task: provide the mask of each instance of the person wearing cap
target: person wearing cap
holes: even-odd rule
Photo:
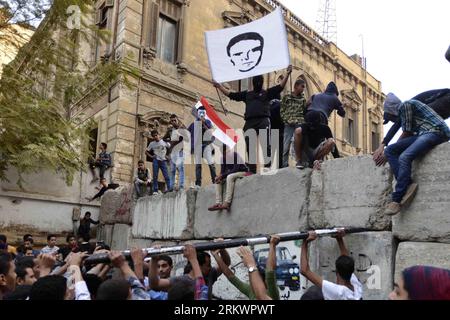
[[[443,89],[439,89],[426,91],[419,94],[412,98],[412,100],[417,100],[427,105],[431,108],[440,116],[445,120],[450,117],[450,89],[445,88]],[[374,163],[378,166],[383,166],[387,161],[387,160],[384,154],[384,149],[390,142],[394,137],[398,131],[401,127],[400,119],[396,118],[392,118],[389,114],[385,113],[384,116],[384,125],[392,121],[394,124],[390,129],[386,135],[384,139],[378,149],[374,151],[373,156]]]
[[[395,215],[399,213],[402,206],[408,205],[413,198],[417,190],[418,185],[412,181],[411,174],[412,161],[418,157],[426,154],[435,146],[448,141],[450,138],[450,129],[442,118],[435,111],[425,104],[417,100],[410,100],[402,103],[401,100],[392,93],[389,93],[384,104],[384,113],[396,121],[399,119],[402,127],[403,133],[398,142],[389,146],[385,150],[385,154],[390,165],[392,171],[397,181],[395,190],[392,194],[392,200],[387,206],[385,213],[387,215]]]

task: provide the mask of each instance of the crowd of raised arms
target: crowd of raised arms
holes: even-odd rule
[[[229,267],[231,262],[227,249],[210,252],[197,252],[194,246],[187,244],[184,249],[186,264],[183,275],[177,276],[172,275],[173,259],[165,255],[153,257],[147,263],[145,250],[137,247],[131,251],[131,262],[121,252],[113,251],[102,242],[90,243],[91,224],[100,224],[87,212],[80,222],[77,235],[67,236],[65,245],[59,247],[57,236],[51,234],[47,236],[48,245],[40,250],[35,249],[32,235],[28,234],[23,237],[23,243],[16,248],[8,244],[6,235],[0,235],[0,299],[17,300],[202,300],[213,299],[213,287],[219,276],[224,275],[232,285],[250,299],[280,299],[276,276],[276,247],[280,240],[275,234],[271,237],[266,267],[263,273],[259,272],[252,250],[240,246],[238,253],[248,271],[249,283],[242,282]],[[296,169],[308,167],[319,170],[322,162],[328,154],[339,157],[334,138],[328,125],[328,118],[334,110],[343,118],[345,111],[339,99],[339,90],[333,82],[329,83],[324,93],[314,95],[307,101],[304,96],[305,82],[301,80],[295,82],[292,93],[280,97],[292,69],[291,65],[280,84],[265,90],[263,76],[253,77],[253,91],[231,92],[220,84],[214,83],[215,87],[232,100],[245,102],[244,131],[251,130],[283,129],[283,139],[280,154],[280,167],[289,167],[290,142],[294,142]],[[434,147],[450,140],[450,130],[444,120],[450,116],[450,88],[423,92],[404,103],[392,93],[388,94],[384,106],[385,124],[392,120],[394,125],[373,155],[374,165],[381,166],[388,162],[397,182],[392,198],[385,211],[387,215],[396,215],[413,200],[418,186],[411,178],[412,160],[424,155]],[[170,152],[184,139],[175,132],[184,127],[174,113],[170,118],[171,126],[162,138],[157,130],[151,132],[152,141],[148,146],[146,153],[153,163],[153,177],[145,166],[145,161],[139,161],[135,177],[135,190],[138,197],[143,196],[147,188],[151,190],[150,194],[158,194],[158,174],[160,169],[165,179],[167,192],[184,189],[184,151]],[[310,269],[308,261],[308,245],[318,237],[313,230],[303,242],[300,254],[301,273],[311,286],[302,296],[301,300],[360,300],[363,296],[363,286],[355,274],[355,263],[344,243],[345,232],[340,230],[335,237],[341,254],[335,262],[336,277],[333,282],[324,279]],[[200,125],[202,137],[213,126],[206,117],[204,108],[197,108],[195,121],[188,129],[191,134],[191,149],[195,149],[197,143],[210,169],[211,179],[216,186],[216,200],[210,211],[231,210],[235,180],[256,173],[256,162],[236,161],[240,157],[229,148],[224,149],[220,175],[216,174],[212,153],[211,141],[206,142],[195,136],[195,122]],[[388,298],[418,300],[450,300],[450,270],[425,266],[412,266],[403,270]],[[94,182],[98,180],[95,169],[99,167],[101,188],[89,201],[100,198],[107,190],[118,188],[117,184],[106,182],[105,172],[112,164],[111,156],[107,151],[107,145],[102,142],[99,157],[90,161]],[[107,253],[111,263],[90,266],[84,263],[86,257],[93,253]],[[401,127],[404,131],[398,142],[389,145],[390,140]],[[201,164],[196,164],[196,186],[201,186]],[[175,186],[176,171],[179,176],[179,186]],[[247,154],[252,147],[246,138]],[[450,60],[450,47],[445,57]],[[211,266],[212,258],[216,261],[216,267]],[[227,190],[223,200],[223,184]]]
[[[40,250],[34,248],[32,235],[28,234],[23,237],[23,244],[16,248],[8,244],[5,236],[0,234],[0,300],[210,300],[217,299],[213,294],[213,288],[216,281],[223,274],[231,284],[250,300],[280,300],[280,295],[276,277],[277,259],[276,248],[280,241],[280,236],[271,235],[266,265],[263,272],[258,267],[251,249],[242,246],[236,250],[248,272],[249,284],[237,277],[230,268],[231,260],[226,248],[209,252],[197,252],[193,245],[185,244],[183,254],[186,263],[182,275],[173,276],[173,259],[167,255],[154,256],[150,259],[145,259],[147,255],[146,249],[136,248],[131,249],[131,259],[127,260],[121,251],[113,251],[102,242],[92,243],[83,241],[83,236],[79,240],[73,235],[67,236],[65,245],[59,246],[56,235],[48,235],[48,245]],[[363,286],[355,274],[355,263],[344,243],[345,230],[339,230],[335,236],[341,254],[335,262],[336,279],[326,280],[311,270],[308,261],[308,245],[318,237],[313,230],[303,242],[300,253],[301,274],[308,280],[309,285],[300,300],[361,300],[363,296]],[[450,300],[450,270],[424,266],[412,266],[402,271],[400,278],[387,298],[394,300]],[[110,262],[91,265],[84,262],[87,255],[100,253],[108,254]],[[216,263],[216,267],[212,267],[212,258]],[[224,239],[215,239],[218,243]]]

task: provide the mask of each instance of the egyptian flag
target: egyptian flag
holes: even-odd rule
[[[206,119],[210,120],[215,128],[214,133],[213,131],[213,136],[224,144],[233,149],[238,140],[238,136],[236,135],[235,131],[222,121],[222,120],[204,97],[201,97],[200,101],[194,106],[196,110],[203,106],[206,111]]]

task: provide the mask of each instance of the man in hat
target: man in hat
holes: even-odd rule
[[[412,161],[418,157],[424,155],[428,152],[435,146],[450,140],[450,129],[442,118],[435,111],[425,104],[417,100],[410,100],[402,103],[400,99],[390,92],[386,98],[384,106],[384,112],[395,121],[400,120],[403,133],[398,142],[387,147],[385,153],[389,163],[397,182],[395,189],[392,195],[392,202],[389,203],[384,214],[391,215],[395,215],[400,212],[402,206],[406,206],[413,198],[417,190],[417,184],[413,183],[411,177],[411,171]]]

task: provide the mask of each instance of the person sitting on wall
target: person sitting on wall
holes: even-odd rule
[[[335,237],[338,243],[341,255],[336,261],[336,270],[337,282],[333,283],[324,279],[312,271],[310,269],[308,261],[308,244],[317,239],[317,235],[314,231],[310,231],[307,239],[303,241],[301,252],[301,274],[322,290],[323,296],[325,300],[362,300],[363,286],[354,274],[354,259],[350,256],[342,238],[345,236],[345,231],[341,229]]]
[[[388,114],[394,119],[400,119],[403,132],[397,143],[391,145],[386,148],[385,153],[393,173],[397,181],[395,190],[392,194],[392,200],[387,206],[385,214],[390,216],[395,215],[400,212],[402,206],[405,207],[412,201],[418,188],[417,184],[413,182],[411,177],[412,163],[417,157],[423,156],[436,146],[446,142],[450,139],[450,129],[442,118],[433,109],[417,100],[410,100],[402,103],[394,94],[388,93],[384,106],[384,112]]]
[[[216,204],[207,209],[210,211],[226,210],[230,210],[235,186],[236,180],[244,177],[250,175],[249,170],[242,159],[238,154],[228,147],[224,147],[223,158],[221,166],[221,174],[215,179],[216,191]],[[225,200],[222,205],[223,195],[223,184],[226,183],[226,193]]]
[[[145,190],[151,190],[151,178],[149,169],[145,167],[145,164],[143,160],[139,160],[138,163],[138,167],[136,171],[135,177],[135,181],[134,183],[137,196],[139,198],[143,196]]]
[[[264,78],[262,75],[256,76],[252,78],[253,90],[251,91],[232,92],[220,84],[214,81],[213,85],[232,100],[245,103],[245,112],[244,116],[245,122],[243,130],[245,134],[251,133],[251,130],[255,130],[256,135],[259,137],[260,133],[264,133],[266,136],[266,141],[270,141],[270,127],[271,129],[270,116],[271,116],[269,103],[274,99],[279,99],[281,93],[285,87],[290,75],[292,72],[292,64],[287,69],[287,73],[280,83],[280,84],[264,90]],[[257,161],[256,157],[257,153],[257,145],[250,145],[251,140],[247,135],[245,139],[248,163],[247,161],[250,172],[257,174]],[[266,146],[262,146],[267,152],[267,156],[271,157],[270,143]]]
[[[99,199],[103,196],[106,191],[110,190],[114,190],[118,188],[119,186],[119,184],[112,183],[110,184],[107,183],[105,178],[102,178],[100,181],[101,188],[97,187],[95,188],[100,191],[99,192],[91,198],[88,197],[84,198],[90,202],[94,201],[95,199]]]
[[[412,98],[412,100],[417,100],[425,104],[435,111],[438,115],[442,117],[444,120],[450,117],[450,88],[445,88],[443,89],[438,89],[426,91],[419,94]],[[384,113],[384,125],[388,124],[389,122],[393,122],[394,124],[390,129],[386,135],[378,149],[374,151],[373,156],[374,163],[378,166],[382,166],[388,161],[384,153],[385,147],[389,145],[390,142],[394,137],[398,131],[401,127],[401,120],[397,117],[393,117],[388,113]]]
[[[95,168],[99,167],[100,180],[104,178],[104,174],[107,169],[112,166],[112,163],[111,154],[105,150],[107,150],[107,144],[105,143],[101,143],[100,148],[100,152],[98,156],[95,160],[91,159],[89,163],[92,175],[93,175],[93,179],[92,179],[91,183],[93,183],[99,180],[99,179],[96,174],[95,169]]]
[[[294,145],[296,157],[296,167],[299,169],[303,169],[306,167],[312,167],[315,169],[320,170],[322,161],[328,154],[334,150],[336,145],[330,128],[326,125],[322,124],[320,120],[321,116],[319,112],[315,111],[309,111],[306,116],[306,122],[299,127],[295,131]]]

